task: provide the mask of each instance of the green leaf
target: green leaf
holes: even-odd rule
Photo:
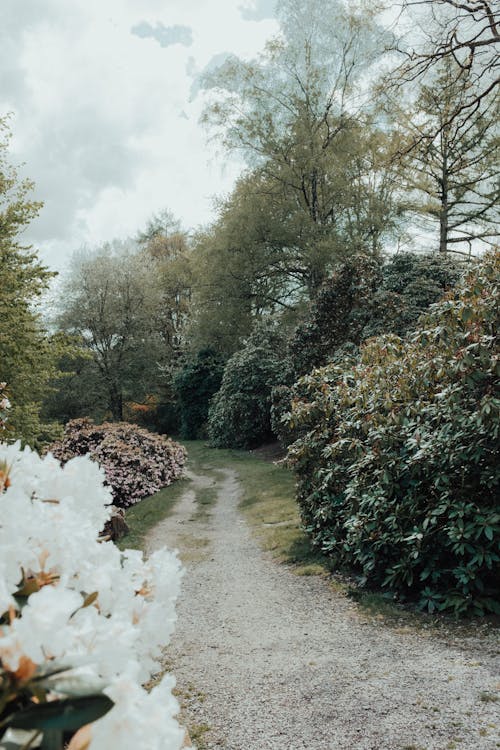
[[[86,724],[95,721],[103,716],[111,709],[114,704],[107,696],[102,694],[67,700],[58,700],[42,704],[33,705],[14,714],[8,721],[9,726],[16,729],[69,730],[74,731]]]

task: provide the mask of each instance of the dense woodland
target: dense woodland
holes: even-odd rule
[[[498,226],[499,170],[498,25],[489,3],[407,2],[397,20],[390,22],[375,4],[286,0],[279,3],[280,33],[254,61],[230,58],[203,80],[205,126],[225,154],[236,153],[246,164],[231,194],[219,198],[214,224],[193,232],[185,230],[166,208],[130,239],[75,253],[69,275],[56,281],[21,238],[22,231],[43,207],[30,199],[32,184],[20,181],[9,159],[9,121],[4,117],[0,153],[0,247],[2,274],[0,301],[0,382],[11,405],[4,435],[41,448],[61,436],[62,425],[77,418],[132,422],[156,432],[208,439],[213,447],[251,448],[278,438],[289,449],[303,520],[315,544],[370,585],[386,588],[403,600],[415,600],[424,608],[481,614],[497,610],[500,519],[496,510],[499,477],[494,458],[498,431]],[[49,320],[39,302],[52,282],[57,293],[57,314]]]

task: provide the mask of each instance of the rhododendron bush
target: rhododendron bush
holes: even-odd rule
[[[176,599],[180,582],[180,565],[176,556],[164,548],[144,560],[141,552],[134,550],[119,551],[115,544],[98,541],[98,535],[109,515],[110,489],[104,486],[104,471],[88,457],[76,457],[62,466],[51,454],[41,458],[29,449],[21,451],[19,445],[0,444],[0,701],[0,746],[58,748],[71,739],[70,748],[97,750],[179,749],[185,735],[174,718],[179,708],[172,694],[174,679],[169,674],[148,693],[142,686],[158,668],[157,660],[174,627]]]
[[[76,419],[67,423],[62,440],[55,443],[50,447],[51,453],[63,463],[76,456],[88,455],[104,469],[106,481],[111,490],[114,504],[120,507],[127,507],[169,485],[181,475],[186,455],[184,447],[166,437],[152,433],[135,425],[124,423],[105,423],[97,426],[89,419]]]
[[[416,599],[424,610],[475,614],[500,613],[500,539],[498,438],[500,432],[499,305],[500,253],[485,256],[480,264],[472,266],[458,287],[420,319],[418,329],[403,339],[391,334],[371,339],[363,345],[358,359],[328,365],[299,381],[287,425],[298,437],[288,451],[298,479],[298,499],[305,525],[315,543],[339,565],[356,569],[367,584],[386,588],[401,599]]]

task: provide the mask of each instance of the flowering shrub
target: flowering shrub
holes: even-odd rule
[[[419,330],[405,339],[391,334],[370,340],[362,347],[359,362],[326,367],[299,381],[301,398],[296,399],[288,419],[289,426],[300,430],[289,454],[299,479],[299,500],[304,521],[315,542],[339,563],[357,567],[366,582],[388,588],[403,597],[417,598],[423,608],[478,613],[498,610],[500,516],[498,512],[499,469],[496,451],[499,431],[498,344],[500,255],[487,257],[457,288],[420,320]]]
[[[87,455],[98,463],[105,471],[106,483],[110,486],[114,504],[120,507],[127,507],[169,485],[181,475],[186,455],[184,447],[169,439],[128,423],[104,423],[96,426],[91,420],[85,418],[73,420],[67,423],[62,440],[55,443],[50,447],[51,453],[63,463],[76,456]]]
[[[42,735],[42,747],[58,749],[84,724],[87,739],[79,745],[73,739],[69,747],[105,750],[114,747],[124,750],[179,750],[184,734],[174,718],[179,708],[171,692],[175,681],[169,674],[149,693],[140,686],[158,669],[157,660],[174,627],[175,615],[174,605],[180,585],[180,566],[176,556],[163,548],[144,560],[141,552],[134,550],[119,551],[114,544],[97,542],[98,534],[109,516],[110,490],[104,486],[104,472],[86,456],[71,459],[62,467],[50,454],[43,459],[28,449],[21,451],[18,445],[0,444],[0,464],[7,467],[0,485],[0,740],[10,747],[36,747],[35,735]]]

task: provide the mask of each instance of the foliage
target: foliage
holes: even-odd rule
[[[426,254],[402,253],[383,261],[367,256],[356,256],[337,265],[328,281],[321,288],[305,321],[296,329],[289,346],[289,353],[294,365],[295,376],[299,376],[332,360],[339,348],[348,345],[358,346],[369,337],[380,333],[393,332],[402,335],[414,325],[422,312],[456,282],[460,274],[459,266],[446,257]]]
[[[111,489],[114,504],[120,507],[127,507],[169,485],[181,475],[186,455],[184,448],[166,437],[154,434],[134,425],[126,423],[104,423],[96,426],[90,419],[77,419],[69,422],[65,427],[63,439],[51,445],[50,450],[55,457],[64,463],[76,456],[88,455],[104,469],[107,483]]]
[[[65,353],[58,361],[58,372],[56,377],[51,381],[43,402],[42,413],[43,418],[49,420],[55,420],[63,424],[73,419],[88,416],[97,421],[101,421],[110,415],[106,390],[97,366],[93,358],[82,340],[74,339],[76,349],[73,354]]]
[[[497,610],[499,567],[498,463],[496,459],[499,426],[498,349],[497,340],[500,255],[490,256],[470,272],[457,288],[420,319],[418,330],[404,339],[392,334],[373,339],[362,346],[358,364],[327,366],[302,379],[301,386],[309,396],[294,403],[289,419],[290,426],[298,425],[303,433],[289,450],[299,481],[298,497],[305,523],[315,543],[338,563],[356,567],[368,583],[388,588],[402,597],[417,598],[423,608],[479,613]]]
[[[11,407],[9,419],[12,438],[20,438],[26,443],[39,446],[45,439],[53,439],[58,430],[56,425],[43,423],[40,416],[41,403],[47,391],[49,381],[57,374],[57,360],[67,348],[65,340],[59,336],[51,337],[43,328],[37,308],[40,298],[54,275],[41,265],[34,250],[20,242],[19,237],[23,231],[38,214],[42,205],[29,199],[33,186],[29,180],[20,181],[14,168],[8,163],[7,152],[10,136],[6,120],[0,117],[0,266],[1,270],[0,287],[0,381],[6,382],[10,393]]]
[[[182,438],[191,440],[202,436],[207,420],[210,400],[220,387],[224,368],[222,359],[217,353],[209,349],[198,352],[195,360],[187,363],[175,378],[175,386],[181,417],[181,425],[180,434]]]
[[[169,674],[149,692],[141,686],[159,669],[157,661],[174,628],[175,602],[180,582],[180,561],[164,548],[143,561],[142,553],[131,549],[120,552],[114,544],[98,542],[98,535],[109,515],[110,491],[103,485],[104,473],[88,458],[74,458],[63,467],[51,456],[42,459],[30,451],[0,444],[0,463],[9,467],[7,478],[0,483],[2,522],[0,531],[0,740],[4,746],[17,749],[41,745],[45,750],[60,750],[64,747],[103,750],[116,745],[125,750],[147,747],[180,750],[184,734],[175,718],[179,707],[172,693],[174,680]]]
[[[147,429],[153,430],[155,426],[158,406],[158,397],[152,394],[147,394],[142,402],[129,401],[124,404],[124,417],[125,421]]]
[[[10,409],[11,405],[8,397],[8,393],[6,383],[0,383],[0,432],[8,430],[9,426],[7,423],[8,421],[8,413]]]
[[[192,265],[188,237],[170,211],[166,210],[154,216],[149,222],[145,232],[139,234],[139,241],[143,251],[139,262],[150,268],[157,283],[160,296],[159,309],[157,315],[163,344],[168,355],[162,360],[161,367],[163,375],[168,374],[169,383],[177,366],[181,351],[184,345],[185,330],[190,314],[192,287]]]
[[[117,243],[99,248],[92,254],[75,257],[70,274],[62,290],[59,323],[62,329],[82,340],[95,365],[90,374],[87,367],[85,375],[98,375],[93,389],[106,393],[106,405],[115,421],[123,419],[123,405],[126,400],[140,401],[152,391],[160,378],[160,366],[169,353],[162,333],[162,294],[158,276],[139,254],[127,245]]]
[[[220,389],[211,402],[208,419],[208,433],[211,444],[215,447],[249,448],[264,442],[272,437],[270,416],[271,392],[274,385],[285,382],[289,376],[287,363],[284,357],[285,347],[283,337],[271,322],[267,328],[257,327],[246,343],[243,349],[232,356],[226,364]]]
[[[471,241],[479,239],[490,244],[498,238],[499,202],[498,166],[500,141],[496,126],[498,119],[498,99],[485,100],[465,117],[454,117],[450,123],[450,114],[459,110],[470,97],[472,72],[470,67],[462,68],[451,59],[440,65],[431,79],[421,85],[419,95],[414,105],[407,110],[392,103],[390,107],[398,112],[398,126],[401,136],[400,150],[401,172],[400,182],[405,194],[405,207],[415,219],[417,225],[427,233],[436,233],[435,247],[441,252],[456,252],[466,254],[472,250]]]

